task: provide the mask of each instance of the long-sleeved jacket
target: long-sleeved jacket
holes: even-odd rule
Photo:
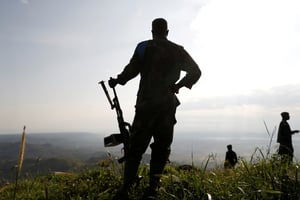
[[[287,122],[283,120],[284,121],[281,121],[279,126],[278,133],[277,142],[281,144],[282,145],[288,146],[292,146],[292,135],[293,133],[288,123],[289,122]]]
[[[124,69],[122,73],[118,75],[118,82],[123,85],[128,81],[140,74],[140,81],[137,99],[136,108],[143,107],[153,108],[154,107],[159,108],[167,106],[176,106],[180,104],[171,88],[176,84],[190,88],[197,82],[201,75],[201,72],[198,66],[188,53],[184,49],[184,48],[166,39],[156,39],[144,41],[138,44],[132,57],[129,64]],[[186,74],[177,84],[177,82],[180,78],[180,72],[185,70]]]
[[[237,162],[237,157],[236,153],[232,150],[229,150],[226,152],[225,161],[228,161],[231,166],[234,167]]]

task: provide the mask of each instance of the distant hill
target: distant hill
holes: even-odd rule
[[[96,166],[99,161],[107,158],[107,154],[102,141],[104,140],[99,135],[87,133],[41,133],[39,134],[27,134],[24,160],[22,174],[31,173],[29,174],[45,173],[53,171],[70,171],[79,170],[79,168]],[[0,135],[0,179],[11,179],[14,173],[13,167],[17,164],[17,160],[19,155],[21,135]]]
[[[26,139],[27,143],[38,144],[45,144],[49,143],[54,144],[58,146],[70,147],[74,148],[75,147],[95,147],[97,148],[102,147],[103,149],[103,135],[99,135],[90,133],[82,132],[78,132],[76,133],[41,133],[27,134]],[[21,138],[21,133],[20,135],[16,134],[7,134],[5,135],[0,135],[0,143],[12,143],[19,142]]]
[[[108,158],[108,152],[114,157],[118,157],[122,156],[121,145],[113,148],[106,149],[103,144],[103,136],[89,133],[42,133],[38,134],[27,134],[26,139],[26,144],[23,167],[22,168],[22,175],[29,175],[33,176],[37,174],[44,174],[56,171],[78,171],[84,168],[92,168],[97,166],[98,162]],[[5,179],[9,180],[14,178],[14,166],[17,165],[20,148],[21,135],[14,134],[10,135],[0,135],[0,183]],[[145,154],[143,163],[149,163],[150,156]]]
[[[43,133],[39,134],[27,134],[26,139],[25,158],[32,158],[41,157],[45,158],[58,157],[79,157],[84,158],[93,155],[97,152],[105,152],[105,148],[103,146],[103,138],[99,135],[87,133]],[[9,159],[16,158],[19,153],[21,135],[0,135],[0,159]]]

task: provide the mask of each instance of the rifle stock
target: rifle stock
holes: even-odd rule
[[[117,161],[121,163],[125,161],[128,150],[129,144],[129,138],[131,129],[131,125],[127,122],[124,121],[122,110],[120,106],[117,94],[115,88],[111,88],[113,89],[114,97],[112,101],[111,99],[105,84],[104,81],[100,81],[99,83],[102,87],[107,98],[110,104],[111,108],[116,110],[118,124],[120,132],[121,133],[111,134],[111,135],[104,138],[104,145],[105,147],[109,147],[116,146],[123,143],[124,155],[124,156]]]

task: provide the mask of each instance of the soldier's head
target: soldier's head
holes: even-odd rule
[[[229,151],[232,150],[232,145],[230,144],[226,146],[228,147],[227,148]]]
[[[288,112],[282,112],[281,115],[282,119],[285,120],[289,120],[290,118],[290,116]]]
[[[152,21],[152,35],[154,39],[157,38],[166,38],[168,34],[168,28],[167,21],[165,19],[161,18],[157,18]]]

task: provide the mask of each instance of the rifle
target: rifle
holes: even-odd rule
[[[113,88],[114,98],[111,100],[110,96],[108,92],[105,84],[104,81],[100,81],[99,83],[102,87],[107,98],[110,104],[112,110],[115,109],[116,111],[118,124],[120,132],[121,133],[111,134],[111,135],[104,138],[104,145],[105,147],[109,147],[116,146],[122,143],[123,143],[124,156],[119,159],[118,160],[119,164],[125,161],[129,146],[129,138],[131,130],[131,125],[127,122],[124,121],[122,110],[120,106],[117,94],[115,88]]]

